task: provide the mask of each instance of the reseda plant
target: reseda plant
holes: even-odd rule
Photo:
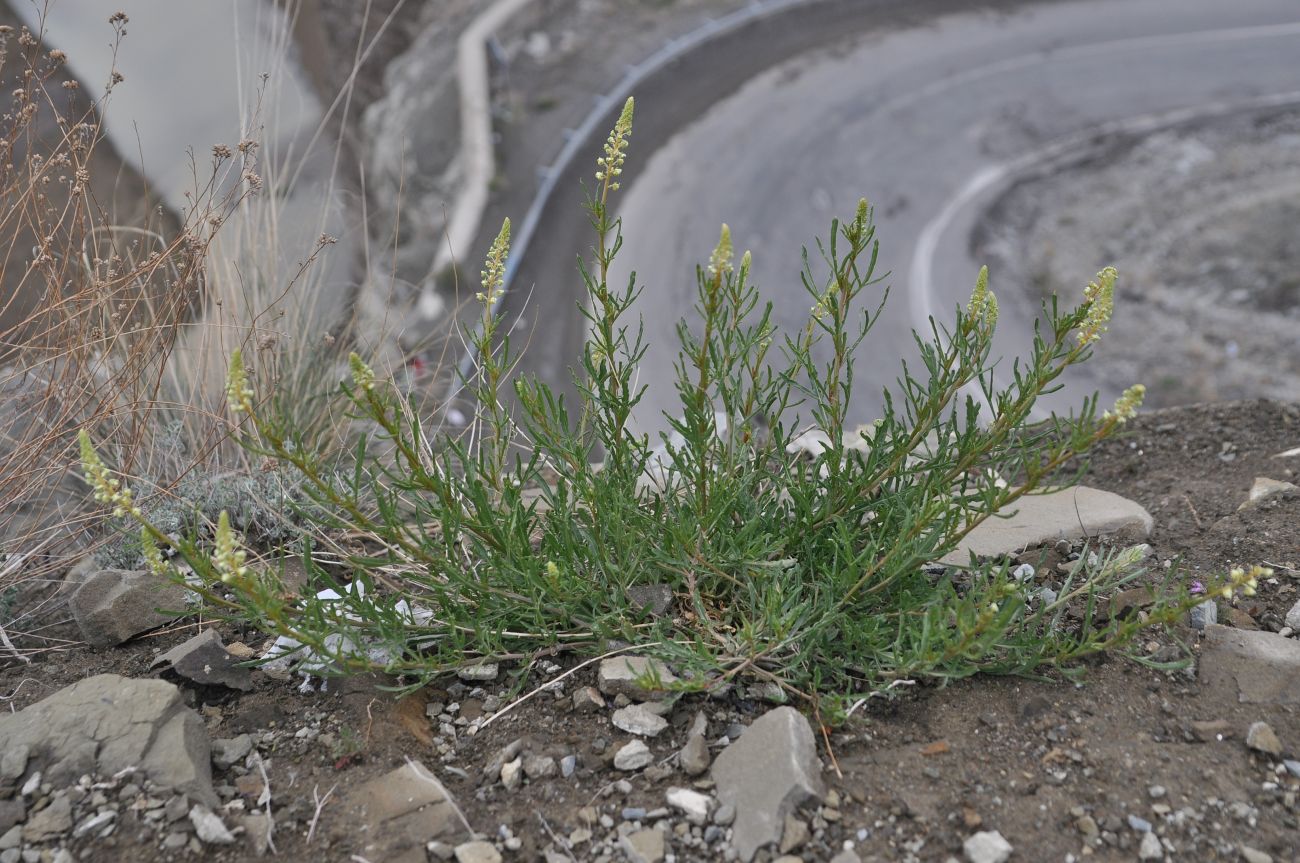
[[[873,212],[864,200],[848,222],[833,222],[816,264],[805,255],[803,282],[812,306],[807,324],[792,334],[778,333],[751,277],[751,254],[736,259],[726,226],[707,265],[697,269],[696,320],[680,323],[675,379],[681,410],[661,447],[629,431],[628,419],[641,396],[635,372],[645,352],[641,328],[627,318],[640,289],[633,274],[623,286],[608,281],[623,235],[610,207],[628,152],[634,109],[629,98],[605,146],[588,208],[596,239],[591,263],[579,260],[589,329],[571,405],[538,380],[513,380],[514,407],[502,395],[513,362],[508,337],[491,313],[509,251],[509,222],[502,226],[483,270],[482,325],[466,332],[479,360],[464,384],[477,405],[470,436],[430,440],[413,405],[355,354],[342,391],[375,434],[360,438],[346,472],[294,441],[293,429],[261,416],[239,352],[231,359],[228,394],[245,449],[295,474],[322,533],[354,537],[348,578],[339,580],[305,549],[310,586],[294,598],[247,556],[225,518],[218,524],[215,556],[143,524],[144,545],[170,544],[190,561],[208,601],[328,657],[338,672],[378,668],[417,683],[465,663],[567,650],[598,652],[612,639],[633,642],[677,662],[687,688],[713,687],[736,678],[758,679],[835,714],[866,695],[912,680],[945,681],[978,673],[1029,673],[1047,665],[1069,673],[1078,657],[1124,645],[1141,627],[1171,622],[1195,601],[1169,584],[1143,617],[1121,618],[1103,614],[1103,597],[1145,575],[1132,549],[1080,563],[1051,601],[1010,576],[1005,565],[936,566],[972,529],[1022,496],[1043,489],[1075,459],[1135,414],[1144,390],[1132,386],[1111,410],[1098,415],[1095,395],[1076,414],[1030,426],[1032,405],[1067,368],[1087,360],[1111,317],[1116,271],[1103,269],[1075,309],[1048,303],[1026,359],[1015,362],[1010,385],[998,387],[989,369],[999,304],[982,269],[967,308],[917,338],[922,370],[905,366],[877,422],[849,429],[854,352],[878,320],[885,300],[866,304],[862,293],[879,281]],[[116,486],[85,441],[88,479],[111,506],[135,513],[126,487]],[[631,601],[634,586],[667,585],[676,599],[672,615],[657,619]],[[1212,587],[1230,592],[1250,587],[1244,572]],[[164,572],[171,564],[151,551],[151,565]],[[336,599],[315,597],[321,587],[334,587]],[[818,362],[813,348],[826,344],[829,358]]]

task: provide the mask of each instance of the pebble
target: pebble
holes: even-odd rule
[[[1217,623],[1217,605],[1213,599],[1207,599],[1192,608],[1189,613],[1189,622],[1192,629],[1203,630],[1208,626]]]
[[[522,758],[517,758],[502,765],[500,772],[500,778],[503,785],[507,791],[513,791],[520,787],[523,777]]]
[[[1164,857],[1164,849],[1158,837],[1152,832],[1146,832],[1143,836],[1138,852],[1139,860],[1162,860]]]
[[[1252,724],[1248,729],[1245,742],[1248,748],[1274,756],[1280,756],[1282,752],[1282,745],[1273,729],[1265,722],[1259,721]]]
[[[1244,863],[1273,863],[1273,857],[1267,853],[1243,844],[1239,846],[1239,852]]]
[[[577,688],[572,694],[573,711],[580,713],[590,713],[603,709],[606,705],[605,700],[597,689],[591,686]]]
[[[531,755],[523,759],[523,772],[531,782],[554,775],[558,769],[555,759],[549,756]]]
[[[564,778],[568,778],[572,776],[576,770],[577,764],[577,760],[576,755],[571,754],[563,757],[559,763],[561,774]]]
[[[620,840],[620,845],[630,863],[657,863],[664,859],[665,847],[664,835],[662,831],[653,829],[645,829],[623,836]]]
[[[1151,799],[1163,799],[1167,794],[1167,790],[1164,786],[1158,785],[1153,785],[1148,788],[1148,794]]]
[[[621,747],[614,756],[613,763],[615,768],[624,771],[634,771],[645,767],[652,762],[653,756],[645,743],[639,740],[633,740]]]
[[[235,837],[229,831],[222,820],[215,813],[203,806],[196,804],[189,811],[189,819],[198,837],[202,842],[210,844],[228,844],[233,842]]]
[[[982,831],[974,834],[965,840],[963,844],[963,850],[970,863],[1004,863],[1010,856],[1013,850],[1012,845],[997,831]]]
[[[1289,759],[1282,762],[1286,770],[1293,776],[1300,779],[1300,760],[1293,760]]]
[[[730,825],[734,821],[736,814],[736,810],[734,805],[729,803],[724,803],[715,810],[711,819],[713,824],[724,827]]]
[[[705,772],[711,764],[707,744],[702,734],[692,734],[679,753],[678,760],[683,771],[690,776],[696,776]]]
[[[648,737],[655,737],[668,727],[668,721],[651,711],[641,704],[634,704],[614,711],[611,720],[615,727],[632,734]]]
[[[697,825],[706,824],[713,801],[708,795],[688,789],[674,787],[667,790],[665,798],[669,806],[682,811],[690,822]]]
[[[501,863],[502,857],[492,843],[480,840],[460,844],[455,847],[454,853],[457,863]]]
[[[497,663],[482,663],[459,668],[456,673],[458,678],[464,681],[479,682],[494,680],[498,675],[499,668]]]
[[[647,810],[641,807],[624,807],[621,812],[621,816],[624,821],[641,821],[645,819],[647,814]]]
[[[1128,825],[1136,831],[1143,833],[1149,833],[1152,829],[1152,823],[1131,813],[1127,818]]]

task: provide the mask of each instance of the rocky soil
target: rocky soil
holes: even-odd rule
[[[1188,580],[1238,564],[1269,563],[1275,572],[1253,598],[1201,608],[1197,623],[1135,644],[1138,660],[1114,656],[1088,664],[1082,686],[1049,672],[1044,680],[978,678],[943,687],[899,687],[896,698],[869,701],[843,726],[823,729],[796,710],[771,703],[762,687],[739,686],[710,698],[640,690],[633,650],[596,660],[566,655],[470,671],[399,699],[370,677],[322,682],[279,669],[251,670],[238,664],[268,643],[259,632],[183,618],[110,647],[67,647],[0,670],[0,754],[0,861],[333,859],[342,860],[458,861],[917,860],[1293,860],[1300,851],[1300,639],[1300,492],[1285,486],[1300,466],[1300,406],[1256,401],[1149,413],[1099,450],[1084,482],[1129,498],[1152,515],[1147,562],[1155,579],[1171,568]],[[156,606],[121,574],[87,570],[73,575],[75,620],[51,620],[45,634],[114,643],[125,637],[111,623]],[[1058,588],[1073,559],[1093,549],[1077,538],[1042,543],[1015,556],[1044,590]],[[1129,592],[1115,601],[1139,614],[1144,593]],[[81,593],[107,578],[114,589]]]

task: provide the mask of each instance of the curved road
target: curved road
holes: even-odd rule
[[[968,296],[978,265],[969,255],[970,233],[984,206],[1026,172],[1049,169],[1053,159],[1077,155],[1100,137],[1117,132],[1143,134],[1169,125],[1261,106],[1300,103],[1300,8],[1291,0],[1085,0],[1027,5],[1011,11],[947,11],[920,26],[867,31],[844,26],[839,42],[790,58],[753,78],[659,146],[647,163],[634,135],[621,211],[627,237],[619,262],[638,271],[649,348],[642,379],[650,388],[637,420],[647,431],[664,428],[659,412],[675,408],[671,381],[675,322],[694,301],[694,265],[707,259],[721,221],[730,223],[737,249],[753,248],[757,282],[776,305],[777,324],[793,329],[805,319],[810,302],[799,283],[800,249],[827,232],[832,215],[849,216],[860,195],[873,201],[882,248],[881,271],[891,271],[892,294],[884,316],[859,353],[853,420],[868,421],[880,410],[880,388],[894,382],[901,359],[915,356],[910,332],[932,314],[943,324]],[[1026,352],[1032,311],[1004,303],[997,354],[1007,357]],[[1061,407],[1100,386],[1105,401],[1131,382],[1076,378]],[[538,270],[531,302],[550,311],[553,294]],[[558,342],[547,331],[554,317],[537,317],[534,341]],[[1007,299],[1019,293],[999,284],[994,272],[991,286]],[[642,118],[657,107],[638,101]],[[1097,267],[1109,263],[1098,249]],[[1092,273],[1079,273],[1080,289]]]

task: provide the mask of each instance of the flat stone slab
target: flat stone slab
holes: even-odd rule
[[[805,802],[823,799],[825,792],[813,732],[806,718],[791,706],[774,708],[756,720],[741,737],[720,753],[714,761],[712,772],[720,804],[734,806],[733,844],[741,860],[749,863],[761,846],[781,842],[787,817]]]
[[[137,768],[157,784],[186,794],[192,799],[214,808],[219,802],[211,784],[210,741],[201,717],[185,705],[177,686],[163,680],[137,680],[104,673],[76,683],[16,713],[0,715],[0,752],[28,748],[26,771],[41,770],[56,787],[75,782],[82,774],[93,773],[108,776],[128,768]]]
[[[1122,496],[1085,486],[1078,486],[1042,494],[1026,495],[1001,512],[1010,515],[1006,518],[995,516],[987,519],[973,530],[955,549],[939,561],[946,565],[968,565],[972,553],[981,558],[994,558],[1013,555],[1026,548],[1063,539],[1069,540],[1105,535],[1127,530],[1149,535],[1153,527],[1153,518],[1142,506]]]
[[[1206,625],[1199,666],[1199,675],[1202,685],[1222,692],[1235,694],[1240,703],[1269,704],[1300,704],[1300,642],[1270,632],[1245,630],[1214,624]]]
[[[217,685],[248,692],[253,686],[250,669],[239,665],[238,660],[227,652],[216,630],[210,628],[159,656],[150,664],[150,669],[167,666],[178,675],[201,685]]]

